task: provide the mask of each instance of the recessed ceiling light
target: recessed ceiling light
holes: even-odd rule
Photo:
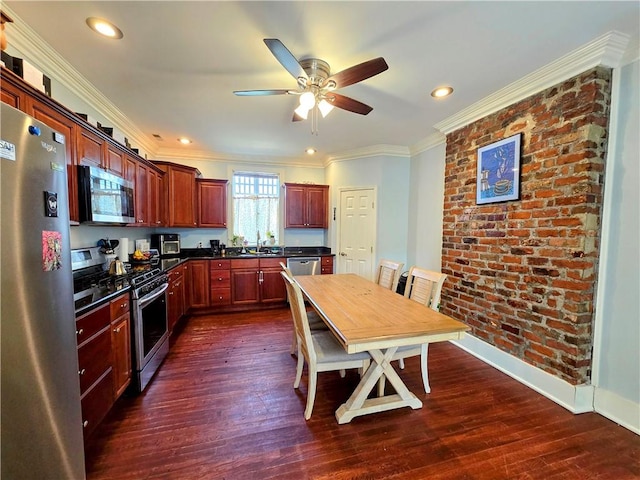
[[[439,87],[435,89],[431,92],[431,96],[435,98],[440,98],[448,96],[453,92],[453,88],[449,86],[445,86],[443,87]]]
[[[87,25],[93,30],[100,34],[109,38],[118,39],[123,38],[123,33],[118,27],[111,23],[103,19],[98,18],[94,17],[90,17],[86,19]]]
[[[310,147],[305,150],[305,151],[307,154],[312,155],[316,153],[316,150],[314,148]]]
[[[183,144],[186,145],[187,145],[193,142],[189,139],[185,137],[180,137],[182,138],[178,138],[178,141]]]

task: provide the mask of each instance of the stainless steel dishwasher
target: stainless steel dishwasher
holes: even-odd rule
[[[294,277],[300,275],[316,275],[321,273],[321,257],[289,257],[287,260],[287,266]]]

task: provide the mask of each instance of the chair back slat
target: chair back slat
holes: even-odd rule
[[[295,280],[282,270],[281,274],[284,278],[288,296],[290,308],[292,314],[295,330],[301,350],[305,357],[309,359],[309,362],[317,362],[316,353],[312,342],[310,329],[306,310],[302,293]]]
[[[406,284],[404,296],[427,306],[438,312],[439,309],[442,288],[447,275],[442,273],[423,269],[414,266],[410,269]]]
[[[404,263],[381,259],[376,270],[375,282],[383,287],[394,291],[397,287],[401,272]]]

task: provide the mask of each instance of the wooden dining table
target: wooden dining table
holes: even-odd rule
[[[355,274],[332,274],[334,275],[296,276],[296,280],[309,303],[321,317],[348,353],[368,352],[372,361],[349,399],[337,409],[335,416],[339,424],[349,423],[354,417],[408,406],[414,409],[422,408],[422,401],[409,390],[393,367],[391,359],[399,346],[414,345],[460,339],[469,328],[463,323],[407,298]],[[367,398],[383,374],[397,393],[373,398]]]

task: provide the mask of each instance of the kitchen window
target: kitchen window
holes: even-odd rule
[[[250,244],[256,245],[259,236],[261,242],[268,240],[268,233],[277,238],[279,230],[280,183],[278,174],[249,172],[234,172],[233,177],[233,193],[232,197],[233,209],[233,234],[244,238]]]

